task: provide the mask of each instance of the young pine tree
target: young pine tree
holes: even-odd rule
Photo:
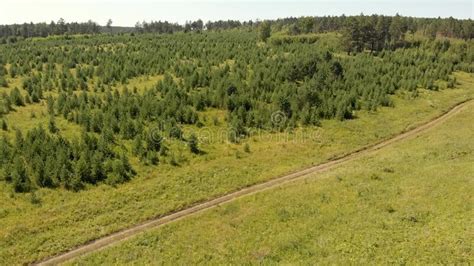
[[[14,105],[19,106],[24,106],[24,99],[21,93],[17,87],[15,87],[10,93],[10,100]]]
[[[133,142],[132,151],[133,155],[138,156],[136,157],[142,158],[144,153],[144,149],[142,137],[142,134],[137,134]]]
[[[57,126],[56,125],[55,119],[54,116],[50,116],[48,123],[48,127],[49,131],[53,134],[57,133],[59,130]]]
[[[28,192],[31,191],[32,186],[31,185],[31,181],[29,177],[28,178],[27,170],[24,163],[22,158],[19,156],[17,156],[14,161],[12,175],[12,179],[13,185],[15,192],[22,193]]]
[[[4,131],[8,131],[8,126],[5,120],[2,119],[1,124],[1,129]]]
[[[199,154],[200,152],[200,150],[198,146],[198,139],[194,133],[192,133],[188,141],[188,145],[190,149],[191,152],[195,154]]]

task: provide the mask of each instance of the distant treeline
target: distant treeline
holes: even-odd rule
[[[72,22],[68,23],[63,19],[61,19],[56,22],[52,21],[49,24],[45,23],[30,23],[7,25],[0,25],[0,37],[21,37],[25,38],[34,37],[46,37],[50,35],[78,34],[92,34],[101,32],[101,26],[98,24],[90,20],[88,22],[82,23]]]
[[[183,32],[209,30],[224,30],[242,27],[243,26],[251,26],[254,24],[252,21],[246,22],[235,21],[235,20],[208,22],[204,25],[203,21],[201,20],[187,22],[183,25],[166,21],[137,22],[134,27],[122,27],[102,26],[97,23],[90,20],[84,23],[71,22],[69,23],[62,19],[56,22],[52,21],[49,23],[29,23],[6,25],[0,25],[0,43],[11,42],[16,42],[17,37],[25,38],[36,37],[45,37],[53,35],[93,34],[104,33],[152,33],[169,34],[177,32]]]
[[[183,31],[185,32],[198,31],[208,30],[209,31],[222,30],[226,30],[244,27],[252,26],[256,24],[252,21],[248,21],[242,22],[235,20],[226,20],[228,21],[221,20],[213,22],[209,21],[206,24],[200,19],[196,21],[189,21],[184,24],[184,26],[176,23],[170,23],[166,21],[162,21],[138,22],[135,25],[135,32],[142,33],[171,33]]]
[[[396,16],[370,15],[372,16],[361,15],[357,16],[336,16],[314,17],[289,18],[279,19],[271,22],[277,31],[285,29],[292,35],[296,35],[304,33],[318,33],[339,31],[343,31],[357,23],[362,27],[375,27],[384,28],[388,31],[391,24],[393,24],[400,28],[403,33],[408,32],[419,32],[426,35],[433,36],[440,35],[440,36],[466,39],[470,39],[474,38],[474,21],[470,19],[465,20],[452,18],[425,18],[405,17],[397,14]]]
[[[348,30],[357,35],[370,34],[372,38],[393,39],[397,40],[401,34],[418,32],[423,35],[431,37],[441,36],[464,39],[474,39],[474,21],[470,19],[464,20],[452,18],[416,18],[412,17],[372,15],[346,16],[341,16],[287,18],[268,21],[274,31],[281,31],[293,35],[312,33],[336,32],[344,32]],[[84,23],[71,22],[67,24],[62,18],[58,22],[44,23],[29,23],[9,25],[0,25],[0,38],[11,37],[45,37],[51,35],[78,34],[91,34],[104,32],[117,33],[168,33],[198,31],[206,30],[211,31],[225,30],[239,28],[253,28],[259,25],[261,21],[248,21],[242,22],[233,20],[209,22],[205,23],[201,20],[187,22],[183,25],[166,21],[137,22],[134,27],[118,27],[102,26],[90,20]],[[378,36],[374,37],[375,31]]]
[[[474,38],[474,21],[470,20],[460,20],[452,18],[443,19],[403,17],[398,15],[394,16],[380,16],[376,15],[368,16],[361,15],[348,17],[343,16],[335,17],[318,17],[290,18],[278,20],[272,23],[275,31],[285,31],[290,35],[296,35],[312,33],[339,32],[344,35],[344,45],[347,52],[360,52],[366,49],[373,51],[381,51],[384,49],[393,49],[399,47],[413,44],[405,40],[406,33],[422,35],[434,40],[437,36],[455,38],[468,40]]]
[[[415,44],[405,38],[407,33],[422,35],[430,39],[434,39],[438,36],[462,39],[468,40],[474,38],[474,25],[472,20],[456,20],[452,18],[446,19],[417,19],[409,17],[402,17],[397,15],[393,17],[377,16],[361,16],[348,18],[342,31],[344,35],[344,45],[347,52],[360,52],[366,49],[373,51],[381,51],[384,49],[394,49],[403,46]]]

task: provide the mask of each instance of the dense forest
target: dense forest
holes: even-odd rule
[[[375,111],[382,106],[393,106],[391,96],[401,90],[410,97],[416,97],[420,89],[437,90],[455,87],[456,80],[450,75],[453,71],[474,72],[473,22],[469,20],[441,19],[424,19],[405,17],[365,16],[343,17],[313,17],[260,22],[221,21],[204,23],[199,20],[182,26],[166,22],[140,22],[130,34],[100,34],[70,37],[9,40],[14,36],[26,37],[99,32],[97,24],[90,22],[83,24],[68,23],[34,24],[0,27],[0,36],[9,38],[0,48],[0,87],[0,113],[1,131],[14,131],[14,121],[8,121],[7,115],[28,104],[46,104],[49,118],[48,124],[23,133],[17,129],[13,140],[3,136],[0,140],[0,179],[12,184],[16,192],[27,192],[39,187],[62,187],[75,190],[100,182],[115,184],[129,180],[136,173],[128,161],[132,155],[145,164],[157,165],[171,153],[165,139],[171,139],[185,143],[193,154],[200,154],[197,136],[183,134],[181,128],[186,125],[203,126],[199,113],[208,110],[223,110],[227,113],[226,126],[230,129],[229,141],[236,143],[250,134],[250,129],[281,131],[306,126],[319,126],[322,119],[353,119],[357,110]],[[55,124],[59,116],[83,129],[81,140],[69,140],[61,135]],[[164,77],[143,92],[127,85],[131,78],[157,75]],[[124,141],[132,141],[132,146],[125,154],[114,149]],[[276,112],[282,113],[286,119],[275,121],[271,116]],[[329,46],[324,44],[326,34],[334,36]],[[22,86],[12,86],[10,81],[20,79]],[[159,132],[150,132],[156,124],[160,125]]]

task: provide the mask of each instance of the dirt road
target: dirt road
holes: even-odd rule
[[[399,141],[415,136],[445,121],[459,112],[466,107],[474,103],[474,99],[459,104],[443,114],[427,123],[383,141],[357,150],[325,163],[283,176],[275,178],[265,182],[253,185],[211,200],[206,201],[176,212],[159,217],[112,234],[75,248],[69,251],[47,259],[41,262],[35,263],[37,265],[53,265],[61,263],[82,255],[96,251],[130,238],[146,230],[160,226],[186,217],[191,215],[217,206],[235,199],[241,197],[262,191],[294,180],[305,178],[310,174],[321,173],[344,163],[361,157]]]

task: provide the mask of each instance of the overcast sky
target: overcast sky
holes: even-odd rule
[[[133,26],[137,21],[148,20],[166,20],[183,24],[187,20],[196,20],[200,18],[205,21],[210,20],[231,19],[242,20],[271,19],[284,17],[338,15],[344,14],[348,15],[361,14],[376,14],[393,15],[397,13],[407,16],[428,17],[440,17],[473,18],[473,0],[343,0],[281,0],[277,1],[263,0],[174,0],[80,0],[0,0],[0,24],[8,24],[28,22],[48,22],[62,18],[68,21],[76,21],[83,22],[91,19],[103,26],[110,17],[113,21],[113,25],[120,26]]]

